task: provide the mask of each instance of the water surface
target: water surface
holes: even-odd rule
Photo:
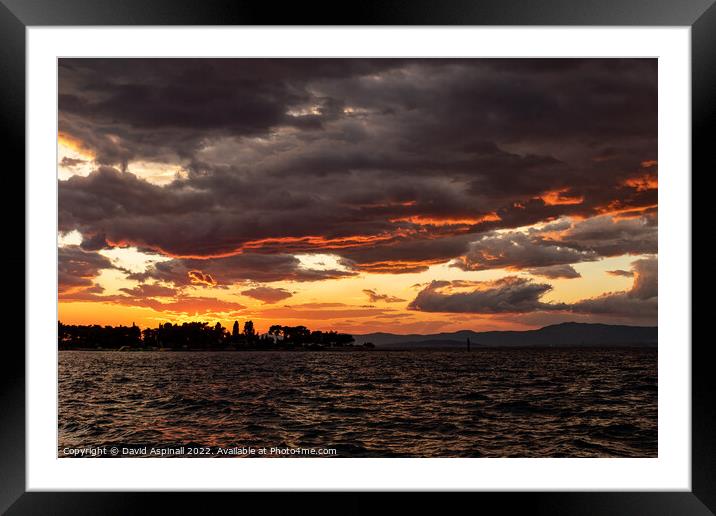
[[[657,350],[631,349],[482,349],[468,353],[461,351],[269,352],[95,352],[67,351],[59,353],[59,451],[67,447],[175,447],[179,446],[325,448],[334,449],[339,457],[651,457],[657,456]]]

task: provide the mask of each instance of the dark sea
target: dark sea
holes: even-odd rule
[[[478,349],[471,351],[230,352],[102,352],[64,351],[59,353],[59,390],[58,457],[84,456],[279,457],[313,456],[338,457],[657,457],[657,351],[653,349]],[[91,455],[88,449],[102,450]]]

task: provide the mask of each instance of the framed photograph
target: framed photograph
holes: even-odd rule
[[[1,510],[18,514],[112,514],[146,512],[148,496],[186,512],[202,511],[218,492],[287,491],[353,491],[342,503],[348,512],[373,511],[376,491],[475,492],[480,504],[544,514],[712,514],[716,507],[713,384],[708,346],[692,342],[692,169],[715,166],[707,135],[714,124],[716,81],[716,9],[710,0],[664,5],[660,2],[479,2],[361,4],[350,21],[306,5],[283,10],[246,3],[130,2],[126,4],[0,0],[3,137],[25,176],[7,189],[25,194],[25,349],[10,346],[4,368]],[[170,501],[168,492],[195,492]]]

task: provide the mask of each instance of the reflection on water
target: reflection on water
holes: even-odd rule
[[[657,350],[482,349],[471,353],[431,351],[381,352],[179,352],[173,353],[61,352],[59,362],[59,448],[93,446],[229,446],[335,448],[339,457],[486,457],[605,456],[656,457],[657,451]]]

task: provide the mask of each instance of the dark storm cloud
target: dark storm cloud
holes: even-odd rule
[[[653,207],[656,203],[656,61],[635,59],[493,60],[235,59],[64,59],[60,61],[60,132],[96,155],[97,170],[86,177],[74,177],[59,184],[60,230],[80,230],[87,249],[129,244],[182,258],[156,268],[154,276],[169,276],[175,284],[186,283],[192,270],[206,274],[205,283],[329,278],[351,273],[302,270],[288,255],[315,252],[338,254],[356,272],[416,272],[461,255],[464,269],[553,267],[623,253],[654,252],[656,228],[638,241],[628,235],[639,231],[628,218],[614,226],[602,220],[577,228],[560,243],[541,242],[535,237],[504,237],[488,232],[528,225],[566,215],[593,216],[604,212]],[[161,187],[131,175],[136,160],[154,161],[184,169],[184,175]],[[244,250],[236,265],[227,258],[197,261],[193,258],[232,254]],[[485,244],[496,245],[502,257],[492,261],[485,252]],[[271,253],[279,263],[273,270],[266,261]]]
[[[610,216],[597,216],[574,223],[564,219],[547,225],[540,229],[532,228],[525,232],[492,232],[484,235],[469,245],[467,253],[455,261],[453,265],[464,270],[485,270],[497,268],[528,269],[538,275],[541,268],[562,266],[566,274],[560,277],[577,277],[576,271],[569,271],[563,267],[577,262],[594,261],[606,257],[628,254],[651,254],[657,252],[658,238],[657,228],[652,222],[650,215],[628,218],[617,218]],[[550,277],[559,277],[546,274],[541,274]],[[551,269],[542,269],[549,273]]]
[[[511,232],[500,234],[489,234],[482,237],[470,245],[468,253],[454,264],[461,269],[473,271],[507,267],[516,268],[525,268],[544,267],[567,264],[585,261],[592,261],[599,258],[598,254],[591,250],[582,251],[565,246],[560,243],[545,242],[533,236],[520,232]]]
[[[631,289],[623,292],[608,293],[594,298],[582,300],[571,305],[569,311],[579,314],[588,314],[598,316],[610,316],[643,323],[656,324],[658,316],[658,262],[657,257],[632,261],[632,268],[631,272],[634,279]]]
[[[314,270],[303,267],[299,259],[292,255],[250,253],[206,260],[194,259],[175,259],[153,264],[145,272],[128,274],[128,278],[143,281],[149,278],[170,283],[179,286],[187,286],[191,285],[213,287],[217,286],[222,287],[245,281],[268,282],[286,280],[299,281],[312,281],[353,276],[355,272],[334,269]]]
[[[90,233],[86,233],[83,235],[83,239],[80,245],[81,248],[87,251],[96,251],[111,247],[107,244],[106,238],[104,234],[96,233],[94,234]]]
[[[58,286],[59,292],[64,292],[75,287],[92,287],[94,280],[103,269],[115,268],[109,259],[97,253],[84,251],[79,246],[65,246],[58,248]]]
[[[288,298],[292,297],[293,293],[281,288],[275,288],[263,286],[261,286],[241,291],[241,294],[261,301],[265,304],[272,304]]]
[[[658,309],[658,263],[656,257],[633,261],[632,266],[634,281],[631,289],[627,291],[610,293],[572,303],[543,303],[540,298],[552,289],[551,285],[535,283],[531,280],[514,276],[509,276],[492,281],[478,282],[452,281],[433,281],[424,288],[408,306],[409,309],[428,312],[488,314],[513,313],[533,313],[533,321],[539,321],[543,324],[560,320],[561,316],[550,315],[546,312],[559,312],[565,314],[575,314],[583,320],[588,322],[590,315],[605,320],[656,324]],[[459,288],[470,288],[470,291],[455,291]]]
[[[513,276],[509,276],[494,281],[484,282],[474,282],[475,288],[468,292],[452,292],[450,287],[462,285],[446,281],[433,281],[417,295],[415,299],[408,305],[408,309],[430,312],[470,313],[516,313],[531,312],[539,310],[555,310],[564,309],[566,305],[545,303],[539,299],[553,288],[549,285],[535,283],[530,280]]]
[[[632,320],[644,319],[653,324],[657,323],[658,305],[658,298],[651,298],[644,300],[639,299],[623,294],[605,294],[607,295],[584,300],[574,304],[571,309],[573,313],[578,313],[596,315],[607,315],[617,317],[628,318]]]
[[[612,270],[606,271],[606,273],[613,276],[628,277],[633,277],[633,272],[619,269],[617,270]]]
[[[371,302],[377,302],[381,301],[389,303],[405,302],[405,300],[397,297],[385,294],[381,294],[372,289],[364,289],[363,291],[368,297]]]
[[[412,273],[426,271],[431,264],[444,262],[466,251],[469,241],[475,237],[469,234],[451,236],[449,234],[441,238],[429,239],[419,239],[401,238],[383,244],[377,243],[367,246],[334,250],[345,258],[344,262],[350,267],[368,272],[386,273]]]
[[[374,73],[395,65],[391,60],[372,60],[229,59],[61,59],[59,69],[59,85],[60,131],[75,136],[96,153],[98,163],[119,165],[137,157],[156,158],[167,152],[186,157],[198,148],[205,138],[225,135],[242,136],[261,135],[278,126],[291,126],[304,129],[320,128],[324,120],[332,117],[340,100],[310,93],[309,86],[312,81]],[[303,105],[316,106],[316,113],[300,114]]]
[[[64,156],[60,163],[60,166],[70,168],[72,168],[85,163],[87,162],[86,160],[78,159],[68,157]]]
[[[409,216],[412,206],[403,206],[399,192],[386,185],[382,195],[374,195],[373,205],[366,205],[359,201],[352,206],[339,199],[331,199],[332,192],[308,192],[300,190],[300,179],[294,182],[262,180],[263,186],[249,185],[230,174],[200,178],[190,182],[176,182],[169,187],[158,186],[112,168],[103,167],[87,177],[76,176],[59,184],[60,207],[59,216],[61,230],[79,229],[86,238],[82,245],[95,249],[105,247],[105,243],[128,244],[181,256],[208,256],[233,252],[253,241],[262,252],[331,252],[341,255],[358,267],[365,263],[365,270],[383,269],[412,271],[425,269],[429,263],[447,260],[464,252],[471,237],[466,231],[466,225],[430,227],[430,239],[422,238],[429,231],[419,224],[389,220]],[[456,195],[454,200],[430,179],[426,182],[423,193],[418,196],[416,185],[410,190],[428,205],[439,204],[446,211],[451,205],[465,202]],[[321,187],[338,191],[347,187],[347,181],[338,181]],[[355,178],[356,191],[365,189],[364,179]],[[314,234],[322,235],[320,239],[302,238]],[[380,185],[381,179],[377,178],[373,185]],[[457,217],[468,216],[458,211]]]
[[[643,259],[633,262],[632,266],[634,277],[634,282],[632,288],[629,292],[630,297],[644,300],[658,296],[658,262],[656,258]]]
[[[528,272],[533,275],[554,279],[569,279],[580,278],[581,274],[574,269],[571,265],[565,264],[563,265],[554,265],[527,269]]]
[[[595,252],[602,256],[615,256],[623,254],[643,254],[656,253],[658,246],[658,235],[657,226],[653,224],[652,217],[648,215],[643,217],[623,218],[616,218],[605,216],[590,218],[573,225],[570,229],[560,235],[560,243],[583,251],[590,250]]]

